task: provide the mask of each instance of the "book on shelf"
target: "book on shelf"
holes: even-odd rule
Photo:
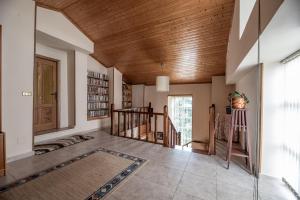
[[[122,107],[125,108],[131,108],[132,106],[132,102],[131,104],[132,98],[132,85],[128,84],[124,81],[123,80],[122,91]]]
[[[109,80],[107,75],[105,74],[100,73],[91,71],[88,71],[87,76],[87,115],[89,119],[95,119],[108,116],[109,114]]]

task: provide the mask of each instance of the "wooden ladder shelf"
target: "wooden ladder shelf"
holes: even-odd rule
[[[250,165],[249,166],[250,173],[252,173],[252,162],[251,149],[250,138],[248,129],[247,116],[247,110],[245,109],[232,109],[231,122],[230,131],[228,136],[227,151],[227,158],[226,156],[227,163],[227,167],[229,170],[230,161],[232,156],[244,157],[246,160],[246,165]],[[233,145],[233,136],[235,131],[237,131],[237,130],[243,134],[245,139],[244,138],[245,149],[243,149],[237,145]]]

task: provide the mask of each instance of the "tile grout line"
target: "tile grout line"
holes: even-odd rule
[[[183,170],[183,172],[177,185],[172,197],[172,200],[174,200],[176,192],[177,192],[179,185],[181,182],[185,173],[187,167],[190,161],[192,152],[191,154],[190,152],[188,159],[188,160]]]

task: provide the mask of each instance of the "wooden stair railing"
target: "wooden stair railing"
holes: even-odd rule
[[[175,127],[168,115],[167,106],[164,107],[164,112],[162,113],[153,112],[153,109],[150,102],[148,107],[142,107],[127,109],[114,109],[113,103],[111,106],[111,134],[117,136],[140,140],[157,144],[161,144],[167,147],[173,148],[177,145],[180,145],[180,139],[181,135],[180,132],[177,132]],[[159,118],[163,120],[163,132],[162,137],[158,137],[159,131],[158,122]]]
[[[217,119],[215,119],[219,117],[218,113],[216,116],[215,111],[215,106],[213,103],[209,108],[209,117],[210,115],[209,122],[209,137],[208,141],[192,140],[182,145],[182,148],[187,147],[191,144],[194,143],[200,144],[205,148],[203,149],[193,149],[192,147],[192,150],[196,150],[193,152],[199,152],[204,153],[210,155],[215,155],[216,153],[215,136],[218,124],[217,125],[218,120]]]

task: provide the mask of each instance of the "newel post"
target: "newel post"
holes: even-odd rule
[[[165,147],[169,147],[169,142],[168,127],[169,127],[168,122],[168,109],[167,105],[164,106],[163,119],[163,146]]]
[[[149,116],[149,120],[148,118],[149,122],[148,120],[149,124],[149,132],[151,132],[151,119],[153,116],[153,108],[151,106],[151,102],[149,102],[148,110]]]
[[[111,104],[111,132],[110,130],[112,136],[114,133],[114,104]]]

